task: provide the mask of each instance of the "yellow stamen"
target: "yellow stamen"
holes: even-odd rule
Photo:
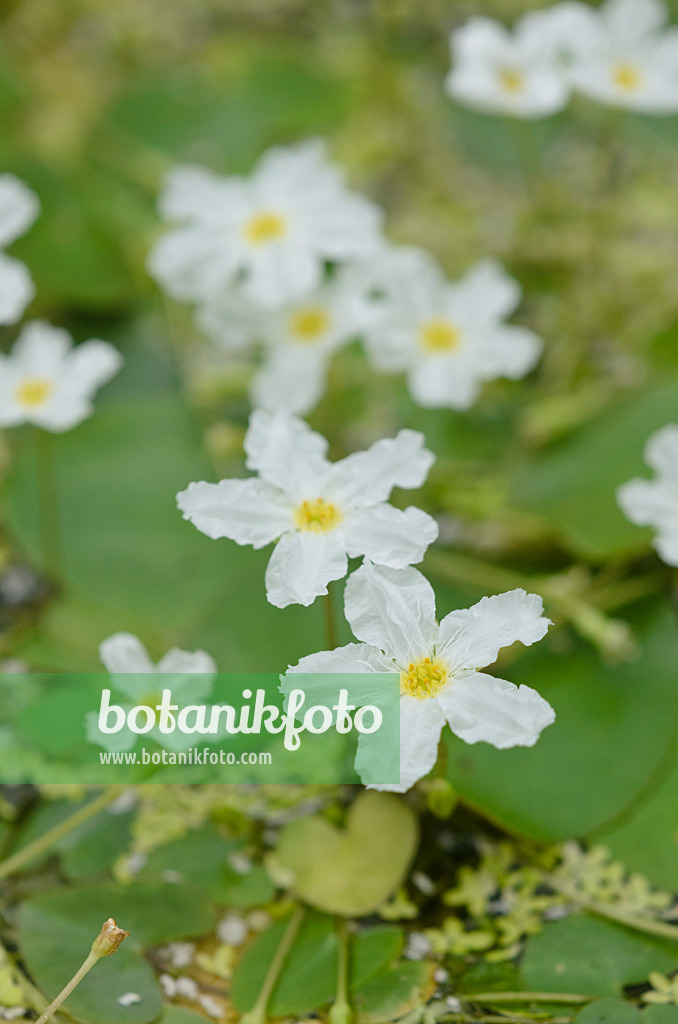
[[[258,246],[267,244],[280,239],[287,233],[287,221],[285,217],[273,211],[263,211],[252,216],[245,226],[244,233],[247,240],[250,244]]]
[[[293,312],[290,318],[289,327],[290,333],[299,340],[305,342],[315,342],[329,329],[331,321],[328,311],[322,307],[309,306],[300,308]]]
[[[422,347],[426,350],[432,352],[450,352],[456,350],[460,346],[462,339],[461,333],[457,327],[449,321],[441,319],[432,319],[420,327],[420,339]]]
[[[43,405],[49,398],[53,390],[53,382],[48,379],[36,377],[24,380],[17,388],[15,393],[17,401],[22,405],[35,407]]]
[[[517,93],[523,90],[525,85],[525,79],[523,73],[517,69],[505,68],[498,72],[499,83],[504,91],[511,93]]]
[[[294,514],[295,524],[298,530],[317,532],[326,532],[335,528],[342,519],[340,511],[331,503],[321,497],[312,501],[306,500],[296,509]]]
[[[642,72],[635,65],[625,62],[620,62],[612,66],[612,76],[615,86],[626,91],[634,91],[638,89],[642,86],[644,79]]]
[[[400,683],[400,689],[402,695],[424,699],[436,696],[447,684],[449,677],[449,670],[446,663],[439,659],[426,657],[414,663],[410,663],[406,671],[401,672]]]

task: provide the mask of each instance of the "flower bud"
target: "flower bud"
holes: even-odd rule
[[[115,919],[109,918],[104,924],[99,935],[94,941],[92,945],[92,952],[99,957],[108,956],[116,952],[122,942],[130,933],[117,926]]]

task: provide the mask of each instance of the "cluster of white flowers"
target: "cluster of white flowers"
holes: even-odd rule
[[[481,262],[459,283],[449,284],[431,256],[422,251],[390,245],[381,234],[382,213],[375,204],[350,192],[318,140],[287,149],[275,148],[265,154],[249,178],[219,178],[199,168],[179,168],[171,173],[159,201],[160,213],[172,225],[151,251],[149,270],[171,297],[195,304],[197,324],[226,353],[261,353],[261,367],[254,377],[250,393],[253,406],[269,411],[306,416],[325,392],[330,359],[336,351],[358,337],[364,341],[369,360],[378,372],[406,372],[413,400],[426,407],[466,409],[476,400],[481,382],[501,376],[521,378],[536,364],[542,345],[530,331],[502,323],[518,304],[521,289],[495,263]]]
[[[93,396],[98,389],[118,372],[123,359],[114,347],[102,341],[91,340],[74,348],[72,339],[66,332],[41,321],[34,321],[24,326],[10,354],[0,354],[0,427],[11,427],[29,423],[52,432],[61,432],[71,429],[91,414]],[[33,192],[10,173],[0,176],[0,247],[6,246],[26,231],[39,214],[39,202]],[[34,295],[34,287],[28,271],[23,264],[0,251],[0,325],[16,324]]]
[[[451,35],[452,67],[445,85],[451,98],[483,112],[526,118],[538,118],[551,115],[563,109],[575,91],[602,103],[646,114],[665,115],[678,112],[678,28],[667,26],[669,11],[663,0],[608,0],[596,9],[578,0],[566,0],[550,8],[524,14],[510,31],[497,21],[482,17],[474,17]]]

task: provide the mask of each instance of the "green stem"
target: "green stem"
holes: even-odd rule
[[[338,645],[336,625],[334,609],[334,602],[331,585],[328,585],[328,592],[324,599],[323,604],[325,621],[326,641],[329,650],[334,650]]]
[[[36,455],[36,464],[39,500],[40,526],[43,564],[44,574],[58,580],[62,577],[62,567],[58,491],[55,467],[53,437],[47,432],[35,426],[34,431]]]
[[[614,905],[583,899],[578,895],[573,895],[566,885],[562,884],[557,877],[545,874],[544,881],[549,887],[571,899],[579,908],[604,918],[614,921],[632,929],[673,941],[678,943],[678,926],[651,918],[638,917],[619,908]]]
[[[255,1004],[253,1008],[241,1018],[241,1024],[265,1024],[267,1013],[267,1008],[274,988],[297,935],[305,912],[304,908],[299,905],[295,909],[289,921],[266,975]]]
[[[37,857],[46,852],[49,848],[87,820],[94,816],[118,797],[123,787],[115,786],[107,788],[107,792],[102,794],[10,857],[0,864],[0,880],[20,870]]]
[[[465,997],[466,1001],[485,1004],[500,1003],[526,1003],[530,1002],[553,1003],[580,1005],[592,1001],[595,997],[587,995],[568,993],[531,992],[500,992],[490,993],[472,993]]]
[[[329,1024],[351,1024],[353,1016],[348,997],[349,953],[349,936],[346,919],[340,917],[337,921],[336,930],[338,942],[338,964],[336,997],[328,1016]]]
[[[49,1005],[36,1022],[36,1024],[45,1024],[52,1016],[73,990],[91,969],[101,957],[93,950],[91,950],[84,962],[73,977],[55,999]]]

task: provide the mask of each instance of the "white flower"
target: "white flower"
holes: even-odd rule
[[[446,89],[450,96],[462,103],[484,112],[533,119],[551,115],[562,109],[568,101],[570,91],[564,70],[554,58],[552,46],[547,45],[548,37],[540,11],[522,16],[511,31],[497,21],[483,17],[472,18],[451,35],[451,45],[453,66],[446,80]]]
[[[75,347],[69,334],[42,321],[33,321],[24,326],[9,355],[0,355],[0,427],[11,427],[28,422],[52,432],[63,432],[77,425],[93,412],[92,399],[97,389],[113,377],[122,366],[122,356],[111,344],[98,340],[91,340]]]
[[[340,170],[327,160],[324,144],[318,139],[292,148],[275,147],[264,154],[249,178],[220,178],[198,167],[183,167],[172,171],[160,200],[160,215],[177,225],[159,240],[150,256],[149,269],[170,295],[180,300],[206,300],[237,283],[253,302],[270,308],[304,295],[321,283],[326,262],[341,262],[372,253],[378,244],[382,213],[373,203],[347,189]]]
[[[345,594],[345,614],[359,643],[304,657],[290,672],[400,672],[400,785],[373,787],[406,791],[434,767],[443,724],[447,721],[453,733],[469,744],[484,741],[500,749],[534,745],[543,729],[554,721],[555,715],[550,705],[531,687],[511,683],[478,671],[496,660],[500,649],[519,641],[528,646],[545,636],[550,622],[543,615],[542,599],[521,589],[483,599],[470,609],[452,612],[436,623],[434,590],[422,574],[413,567],[397,570],[365,564],[348,578]],[[368,737],[360,737],[355,768],[360,769],[361,746]]]
[[[248,936],[248,927],[246,922],[239,915],[231,913],[222,918],[218,923],[216,931],[218,937],[221,942],[233,946],[240,946],[245,942]]]
[[[310,605],[318,595],[327,593],[327,584],[346,575],[349,557],[365,556],[376,563],[399,567],[421,560],[428,545],[437,537],[438,529],[435,519],[414,506],[402,511],[387,503],[393,487],[414,488],[422,485],[435,457],[423,447],[424,437],[418,432],[402,429],[395,438],[379,440],[367,451],[355,453],[332,465],[326,458],[328,442],[299,419],[257,410],[252,414],[245,441],[246,465],[260,474],[255,478],[193,483],[176,497],[184,517],[213,539],[227,537],[241,544],[260,548],[278,540],[266,570],[267,597],[271,603],[281,608],[294,603]]]
[[[669,11],[662,0],[609,0],[601,8],[593,9],[584,4],[570,2],[555,6],[553,17],[558,19],[562,47],[569,51],[570,64],[569,75],[575,88],[598,101],[648,114],[669,114],[678,111],[678,28],[665,29]]]
[[[12,174],[1,174],[0,178],[0,251],[25,232],[35,220],[39,211],[39,204],[37,196]],[[19,320],[24,310],[34,295],[34,287],[27,269],[20,261],[11,258],[0,252],[0,325],[12,324]]]
[[[622,485],[617,492],[617,500],[626,517],[637,526],[653,526],[657,532],[653,544],[663,561],[672,566],[678,566],[678,424],[672,424],[664,427],[651,436],[646,445],[644,455],[645,461],[656,472],[656,480],[636,478]]]
[[[271,412],[282,411],[304,416],[313,409],[326,389],[329,363],[334,352],[355,337],[361,325],[356,304],[337,277],[301,298],[276,310],[263,309],[249,301],[236,291],[229,291],[198,310],[197,321],[206,334],[227,350],[236,352],[263,347],[263,364],[254,378],[251,389],[252,404]]]
[[[494,261],[482,261],[474,265],[461,282],[448,283],[436,263],[425,253],[407,249],[385,254],[380,263],[383,283],[379,286],[375,275],[368,285],[376,295],[371,304],[371,320],[365,330],[367,352],[375,367],[383,372],[406,371],[411,394],[415,402],[424,407],[464,410],[474,405],[483,382],[503,376],[519,380],[536,364],[542,347],[540,339],[529,329],[504,323],[504,318],[517,307],[521,294],[519,285]]]
[[[99,650],[100,659],[109,673],[113,689],[129,699],[133,703],[121,702],[120,706],[127,712],[136,705],[145,705],[155,709],[160,702],[162,689],[171,689],[172,701],[180,707],[188,701],[192,704],[198,703],[211,693],[217,668],[213,658],[202,650],[187,652],[173,647],[155,666],[141,641],[130,633],[118,632],[101,643]],[[89,712],[86,717],[86,732],[88,740],[112,751],[131,750],[138,737],[125,728],[121,732],[109,734],[100,733],[97,712]],[[145,737],[171,750],[181,750],[195,742],[195,736],[177,731],[163,735],[155,726]]]

